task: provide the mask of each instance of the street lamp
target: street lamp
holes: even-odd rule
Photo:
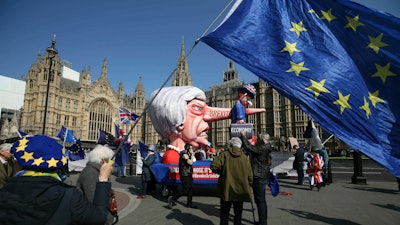
[[[43,130],[42,132],[44,136],[45,134],[46,124],[47,110],[48,106],[49,90],[50,86],[50,82],[52,79],[52,68],[53,58],[57,55],[58,51],[55,49],[55,45],[56,41],[55,42],[56,35],[54,35],[52,41],[52,45],[46,49],[49,60],[50,65],[49,66],[48,78],[46,94],[46,98],[44,115],[43,126]],[[54,77],[54,74],[53,75]]]

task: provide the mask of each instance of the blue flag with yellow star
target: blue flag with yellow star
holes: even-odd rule
[[[388,14],[345,0],[257,0],[249,1],[245,0],[237,2],[229,15],[217,29],[200,39],[208,45],[227,57],[235,61],[264,80],[274,88],[289,99],[317,122],[326,130],[379,163],[396,176],[400,178],[400,105],[396,99],[400,96],[400,19]]]

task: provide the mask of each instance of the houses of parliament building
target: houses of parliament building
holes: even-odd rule
[[[94,145],[98,139],[99,129],[114,134],[114,121],[119,121],[118,107],[123,107],[142,116],[130,134],[131,139],[135,144],[139,140],[149,145],[156,143],[161,139],[153,127],[151,122],[145,111],[146,105],[149,101],[145,96],[145,88],[142,83],[142,78],[138,76],[137,85],[131,94],[124,90],[123,82],[119,82],[118,91],[113,89],[108,79],[108,61],[104,59],[101,70],[101,76],[96,80],[92,81],[92,76],[90,68],[84,68],[79,75],[79,81],[64,78],[63,73],[70,68],[60,58],[57,52],[47,51],[44,55],[38,54],[36,59],[28,71],[26,78],[26,85],[23,106],[20,112],[19,130],[45,134],[51,136],[56,136],[62,125],[73,131],[75,136],[88,145]],[[274,145],[282,151],[289,137],[294,137],[301,143],[305,143],[303,134],[309,118],[302,110],[262,80],[260,78],[258,82],[252,83],[257,89],[252,108],[266,108],[266,113],[248,115],[246,122],[253,124],[253,133],[268,132]],[[221,83],[211,86],[209,90],[205,90],[208,106],[229,108],[233,107],[237,97],[237,90],[245,84],[239,80],[239,75],[232,61],[229,61]],[[209,140],[216,149],[225,146],[230,138],[230,119],[210,123],[210,129],[208,133]],[[172,86],[181,86],[194,85],[190,74],[187,60],[185,54],[184,41],[182,41],[180,54],[178,58],[177,68],[172,81]],[[127,132],[131,130],[132,125],[124,125],[123,129]],[[51,48],[55,49],[55,40],[53,40]],[[317,126],[321,136],[323,131]]]

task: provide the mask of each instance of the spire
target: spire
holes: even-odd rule
[[[172,81],[172,86],[191,86],[193,85],[191,76],[190,75],[188,71],[188,63],[185,55],[184,38],[185,37],[182,37],[182,41],[180,55],[178,60],[177,69],[177,70]]]
[[[184,40],[184,36],[182,37],[181,50],[179,60],[179,61],[186,60],[185,51]]]
[[[138,83],[135,89],[134,95],[135,101],[135,108],[139,114],[140,111],[141,113],[144,108],[146,103],[145,99],[145,95],[144,88],[142,82],[142,77],[140,74]]]
[[[107,78],[108,65],[107,60],[105,57],[103,62],[102,69],[101,77],[106,78]]]
[[[137,85],[135,91],[144,91],[144,87],[142,83],[142,75],[139,75],[139,80]]]
[[[118,95],[120,99],[123,99],[124,92],[123,89],[123,85],[122,81],[119,82],[118,91]]]

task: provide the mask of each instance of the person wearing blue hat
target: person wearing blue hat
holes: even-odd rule
[[[11,151],[16,162],[22,168],[3,187],[0,191],[0,213],[1,223],[5,225],[24,224],[28,223],[32,225],[39,224],[53,225],[86,224],[105,224],[108,210],[111,184],[108,180],[112,170],[113,162],[104,163],[101,167],[96,186],[95,196],[92,205],[88,200],[76,187],[67,185],[63,183],[57,172],[66,165],[67,161],[65,154],[65,148],[54,139],[50,137],[42,135],[24,136],[13,144]]]

